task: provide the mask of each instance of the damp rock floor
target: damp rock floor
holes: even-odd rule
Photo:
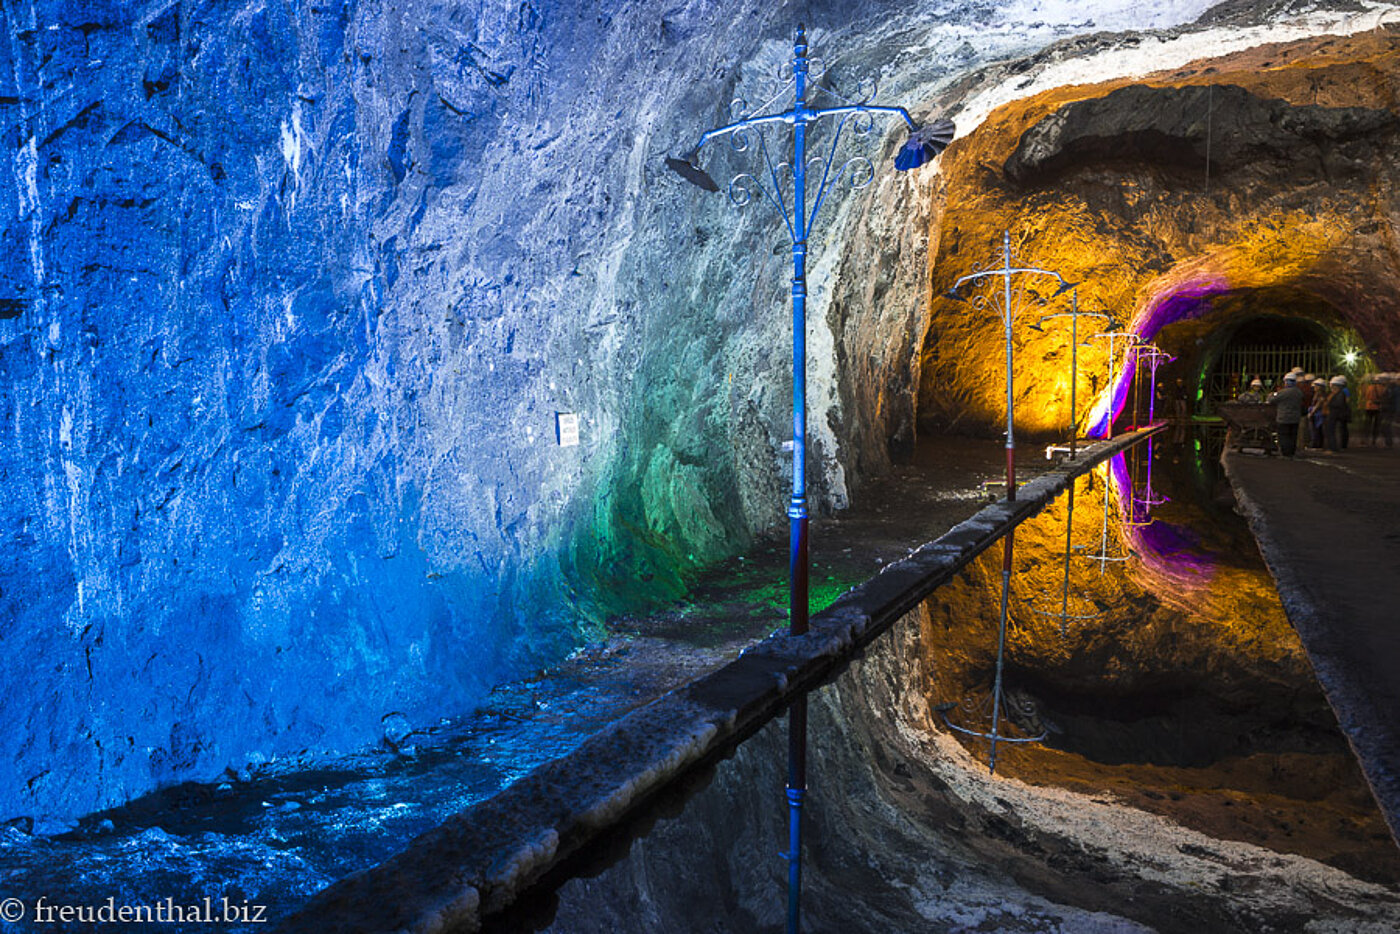
[[[178,786],[84,820],[77,829],[58,836],[32,836],[23,826],[0,827],[0,896],[72,904],[197,903],[208,897],[265,906],[273,923],[332,881],[387,859],[418,835],[494,793],[541,763],[565,754],[590,734],[661,694],[736,657],[749,644],[784,625],[787,603],[787,541],[776,536],[715,569],[697,584],[688,602],[612,622],[610,639],[584,648],[556,668],[498,688],[469,716],[414,735],[394,750],[378,749],[332,760],[272,763],[240,782]],[[1400,861],[1341,744],[1326,792],[1345,799],[1340,848],[1335,834],[1316,840],[1288,832],[1312,808],[1307,795],[1272,794],[1269,783],[1289,779],[1270,763],[1241,783],[1229,774],[1129,763],[1110,768],[1053,750],[1006,763],[1024,781],[1052,784],[1089,794],[1105,792],[1133,807],[1155,812],[1220,839],[1245,840],[1318,858],[1396,890]],[[885,480],[858,492],[852,510],[812,521],[812,602],[814,610],[999,497],[1004,450],[996,440],[931,438]],[[1209,451],[1196,458],[1195,484],[1206,501],[1221,509]],[[1020,480],[1050,466],[1038,449],[1024,446]],[[1239,522],[1226,546],[1253,550]],[[0,931],[27,930],[0,922]],[[1255,826],[1273,828],[1262,839]]]

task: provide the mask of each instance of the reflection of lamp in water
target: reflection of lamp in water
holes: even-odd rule
[[[1105,465],[1103,480],[1103,507],[1101,531],[1100,553],[1085,555],[1086,559],[1099,562],[1099,572],[1103,575],[1106,564],[1110,562],[1123,562],[1129,560],[1131,553],[1119,555],[1110,555],[1107,548],[1108,538],[1108,525],[1110,486],[1109,476],[1110,472],[1109,468]],[[1123,458],[1123,454],[1120,452],[1114,456],[1115,460]]]
[[[1131,452],[1131,458],[1127,462],[1127,498],[1123,523],[1125,527],[1140,528],[1149,525],[1154,521],[1150,513],[1150,504],[1136,496],[1136,479],[1140,474],[1140,453],[1139,446],[1134,446]],[[1150,477],[1151,472],[1150,451],[1151,438],[1149,438],[1148,486],[1149,495],[1151,482]],[[1139,512],[1139,506],[1143,507]]]
[[[1146,476],[1142,496],[1137,496],[1135,483],[1131,510],[1136,515],[1137,507],[1142,506],[1148,521],[1136,524],[1145,525],[1151,523],[1150,511],[1152,507],[1163,504],[1169,501],[1168,497],[1159,494],[1154,490],[1152,476],[1154,456],[1153,445],[1155,438],[1150,436],[1146,443]],[[1137,463],[1137,448],[1134,448],[1134,463]]]
[[[1000,712],[1004,698],[999,689],[995,689],[990,698],[982,698],[978,705],[962,705],[967,709],[981,708],[984,716],[987,703],[991,701],[993,708],[993,717],[991,729],[986,731],[972,729],[952,722],[947,714],[959,704],[947,703],[938,705],[935,709],[940,715],[946,727],[957,733],[976,738],[984,739],[990,741],[989,764],[989,774],[994,774],[996,764],[998,743],[1040,743],[1047,737],[1048,731],[1043,730],[1035,736],[1018,737],[1006,735],[1000,728]]]
[[[1077,484],[1070,482],[1067,494],[1067,508],[1066,531],[1063,564],[1063,580],[1060,609],[1056,611],[1033,607],[1035,612],[1060,618],[1060,634],[1062,638],[1067,635],[1068,621],[1072,619],[1077,620],[1086,620],[1101,617],[1105,611],[1099,611],[1089,614],[1070,614],[1069,609],[1069,590],[1071,557],[1073,550],[1072,542],[1075,488]]]

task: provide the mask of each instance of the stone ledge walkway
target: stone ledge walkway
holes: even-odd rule
[[[1313,454],[1293,461],[1227,453],[1222,460],[1240,505],[1278,587],[1287,616],[1299,634],[1326,695],[1358,758],[1393,835],[1400,843],[1400,450],[1355,447],[1335,454]]]

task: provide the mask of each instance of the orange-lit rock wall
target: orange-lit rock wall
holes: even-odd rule
[[[1080,310],[1110,312],[1136,333],[1183,357],[1183,366],[1201,366],[1200,345],[1214,329],[1262,310],[1316,321],[1330,331],[1354,335],[1366,360],[1385,370],[1400,367],[1400,208],[1396,188],[1400,46],[1394,33],[1384,30],[1343,39],[1329,37],[1260,48],[1141,79],[1055,89],[1002,107],[943,154],[947,202],[930,241],[931,282],[927,337],[922,348],[918,419],[926,426],[992,427],[1005,418],[1004,339],[999,302],[981,308],[942,297],[958,277],[1001,261],[1002,232],[1010,230],[1014,264],[1049,268],[1077,283]],[[1027,329],[1042,315],[1070,310],[1068,295],[1052,299],[1053,278],[1017,277],[1025,292],[1013,302],[1017,430],[1059,434],[1069,425],[1069,319],[1052,319],[1043,334]],[[1104,340],[1080,346],[1078,391],[1081,423],[1102,421],[1109,364]],[[1101,326],[1081,318],[1080,342]]]

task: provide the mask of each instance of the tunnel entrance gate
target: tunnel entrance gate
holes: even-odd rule
[[[1302,366],[1305,372],[1321,374],[1328,372],[1329,351],[1326,344],[1305,345],[1251,345],[1230,347],[1212,372],[1204,393],[1204,401],[1211,412],[1218,403],[1234,400],[1249,384],[1250,380],[1256,376],[1260,377],[1267,387],[1275,388],[1284,373],[1296,366]]]
[[[1235,399],[1248,387],[1251,379],[1260,378],[1268,389],[1279,388],[1284,374],[1298,365],[1306,372],[1324,375],[1335,371],[1334,350],[1330,347],[1326,330],[1311,321],[1269,316],[1244,322],[1229,336],[1215,361],[1205,367],[1197,407],[1197,415],[1213,415],[1218,405]]]

